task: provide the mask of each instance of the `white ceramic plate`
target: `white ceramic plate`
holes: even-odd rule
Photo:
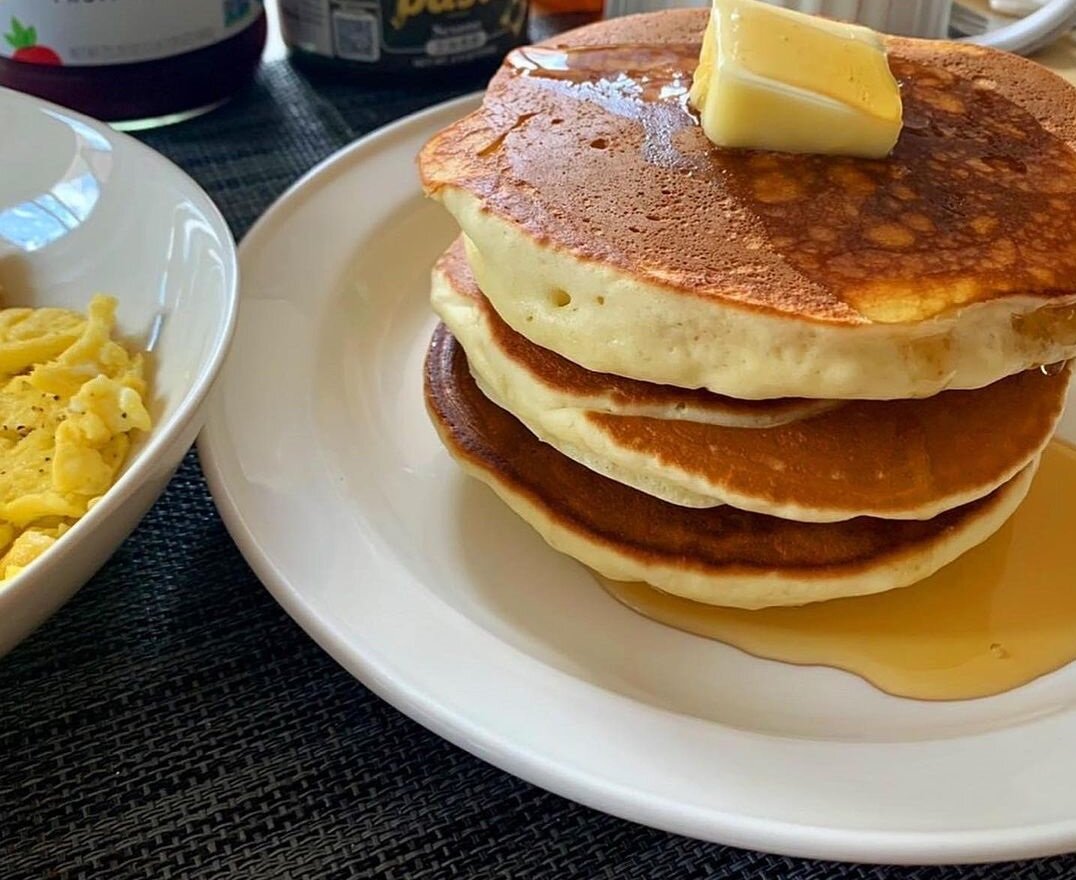
[[[234,328],[237,298],[237,266],[234,244],[226,224],[206,194],[184,173],[152,150],[96,121],[27,96],[0,88],[0,300],[3,306],[58,306],[84,310],[93,293],[104,292],[118,297],[118,330],[135,346],[152,351],[150,408],[155,429],[135,444],[122,476],[104,499],[53,547],[22,574],[0,588],[0,655],[7,651],[65,601],[106,560],[158,496],[200,428],[204,414],[201,406],[223,360]]]
[[[889,697],[844,672],[763,661],[642,619],[607,597],[583,569],[550,549],[485,488],[463,476],[440,446],[423,410],[421,364],[433,320],[427,308],[428,268],[455,233],[447,214],[421,198],[413,160],[424,140],[474,105],[473,98],[438,107],[382,130],[332,158],[293,188],[255,228],[240,248],[244,288],[235,347],[210,404],[210,420],[199,444],[214,496],[242,551],[278,601],[341,664],[395,706],[443,736],[505,770],[593,807],[671,831],[745,847],[816,857],[895,862],[985,860],[1053,853],[1076,846],[1075,669],[1065,670],[998,698],[960,703],[922,703]]]

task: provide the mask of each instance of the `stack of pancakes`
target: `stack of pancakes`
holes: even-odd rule
[[[444,443],[466,470],[485,481],[553,546],[615,580],[639,580],[696,601],[753,608],[876,592],[916,582],[992,535],[1021,502],[1064,406],[1076,334],[1076,90],[1034,63],[1007,54],[955,44],[892,38],[889,62],[902,88],[905,128],[891,157],[879,161],[716,148],[706,139],[686,101],[707,12],[681,9],[600,23],[509,55],[479,110],[435,136],[419,158],[424,187],[454,214],[463,232],[433,272],[432,303],[440,319],[426,363],[426,402]]]

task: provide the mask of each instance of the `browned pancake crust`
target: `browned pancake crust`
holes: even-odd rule
[[[867,510],[879,516],[899,516],[951,498],[965,498],[995,487],[1024,467],[1047,443],[1063,410],[1070,376],[1068,365],[1061,369],[1025,371],[974,391],[948,391],[926,399],[886,401],[853,401],[830,412],[771,428],[751,429],[589,412],[586,417],[618,445],[653,458],[658,465],[694,474],[723,489],[774,506],[789,504],[813,510]]]
[[[493,341],[507,357],[511,358],[541,381],[566,393],[583,397],[605,396],[622,408],[648,406],[700,410],[746,417],[752,415],[772,418],[810,406],[818,406],[818,401],[806,401],[800,398],[777,398],[762,400],[743,400],[699,389],[686,389],[634,380],[610,374],[590,371],[549,350],[535,344],[514,330],[501,319],[479,288],[468,263],[461,238],[457,239],[435,264],[435,271],[443,274],[457,292],[479,305],[487,320]]]
[[[789,505],[816,510],[868,510],[881,516],[911,513],[947,499],[988,491],[1023,467],[1048,441],[1064,406],[1070,375],[1068,366],[1061,369],[1025,371],[974,391],[950,391],[925,399],[886,401],[851,401],[829,411],[775,427],[744,428],[677,420],[588,412],[586,417],[619,447],[643,454],[662,468],[674,468],[768,507]],[[458,242],[437,263],[459,292],[480,303],[487,312],[495,344],[546,383],[580,395],[617,397],[625,404],[635,401],[709,403],[716,409],[762,413],[794,404],[795,400],[741,401],[703,391],[690,391],[591,372],[527,340],[500,319],[478,289]]]
[[[1076,294],[1076,90],[1041,66],[1013,55],[942,41],[891,40],[891,66],[904,91],[905,127],[892,156],[882,161],[718,149],[706,139],[682,97],[695,66],[706,10],[678,10],[599,23],[559,37],[511,56],[492,82],[482,109],[437,135],[421,153],[421,171],[428,192],[451,185],[472,191],[488,209],[513,221],[539,242],[694,295],[834,323],[918,320],[960,304],[1022,293],[1058,303]],[[661,84],[672,84],[674,95],[657,97]],[[568,71],[540,69],[567,63]]]
[[[594,473],[536,439],[518,420],[488,401],[471,377],[462,348],[441,324],[432,339],[425,366],[425,396],[432,420],[454,455],[487,472],[541,508],[564,527],[643,562],[729,574],[780,571],[821,578],[835,574],[849,574],[930,544],[989,508],[992,496],[950,511],[928,521],[892,521],[862,517],[837,523],[809,524],[727,508],[690,509],[672,505]]]

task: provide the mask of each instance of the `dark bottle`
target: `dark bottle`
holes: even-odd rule
[[[429,73],[437,78],[455,72],[494,69],[508,51],[526,41],[528,0],[281,0],[281,21],[284,37],[296,60],[356,72],[385,75]]]
[[[260,61],[266,38],[266,19],[262,0],[70,0],[55,3],[38,0],[1,0],[0,5],[0,84],[25,92],[131,129],[180,120],[219,105],[250,81]]]

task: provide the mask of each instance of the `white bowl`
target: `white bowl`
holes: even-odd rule
[[[83,519],[20,576],[0,587],[0,655],[12,648],[76,592],[118,547],[159,495],[203,424],[202,404],[219,370],[233,333],[237,309],[238,275],[234,244],[229,229],[211,200],[188,176],[152,150],[96,121],[9,90],[0,89],[0,305],[58,306],[84,310],[92,294],[102,292],[119,298],[118,329],[131,344],[152,351],[151,387],[153,430],[137,443],[117,483]]]

